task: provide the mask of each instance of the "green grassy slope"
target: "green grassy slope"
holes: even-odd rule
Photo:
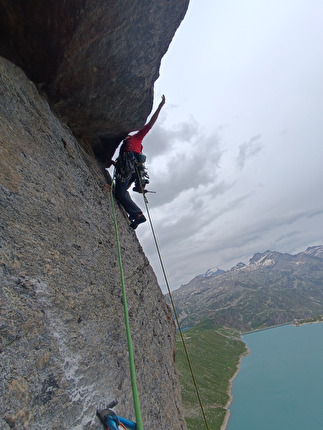
[[[232,330],[228,330],[222,329],[218,330],[214,329],[208,321],[205,321],[184,332],[184,337],[192,365],[209,426],[213,430],[219,430],[225,417],[226,411],[225,407],[229,399],[228,391],[229,387],[229,382],[235,373],[241,356],[246,353],[246,347],[239,337],[239,332]],[[185,418],[187,424],[188,430],[205,429],[204,421],[195,390],[180,337],[178,335],[177,342],[176,367],[179,374]]]

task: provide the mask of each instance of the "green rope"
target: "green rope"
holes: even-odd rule
[[[129,356],[129,361],[131,381],[134,407],[136,419],[136,426],[137,430],[143,430],[143,425],[141,415],[139,399],[137,386],[136,379],[134,357],[134,353],[132,343],[129,320],[129,317],[127,305],[125,285],[123,268],[122,264],[120,243],[116,217],[115,205],[114,204],[113,189],[111,185],[110,195],[111,197],[111,203],[114,221],[115,230],[118,253],[118,257],[120,272],[122,291],[124,310],[124,314],[126,330],[128,348]]]
[[[188,365],[191,375],[193,383],[201,410],[203,417],[206,429],[209,430],[209,427],[205,412],[200,394],[189,355],[184,337],[181,328],[178,316],[176,310],[175,305],[169,284],[168,279],[161,254],[152,220],[148,206],[148,201],[145,195],[144,190],[141,184],[140,175],[137,169],[137,173],[139,178],[144,201],[146,209],[152,232],[154,240],[160,263],[163,274],[166,284],[171,303],[175,318],[178,329],[183,346]]]

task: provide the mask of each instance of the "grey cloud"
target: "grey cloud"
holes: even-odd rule
[[[308,218],[312,218],[322,214],[323,212],[323,208],[310,212],[308,215]]]
[[[292,239],[291,243],[292,242],[293,242],[295,238],[299,235],[299,231],[295,230],[293,230],[293,231],[281,234],[276,240],[277,243],[282,242],[290,242],[290,239]]]
[[[270,248],[270,242],[276,242],[283,239],[283,235],[287,238],[294,234],[294,229],[289,233],[287,228],[295,222],[305,218],[311,217],[314,213],[318,214],[318,210],[301,210],[296,212],[280,216],[274,215],[258,219],[255,217],[254,221],[247,224],[245,219],[241,225],[241,229],[237,234],[236,230],[221,239],[218,238],[216,248],[217,251],[223,250],[228,247],[237,249],[242,248],[248,249],[248,244],[252,244],[266,242],[266,249]],[[207,254],[212,251],[215,251],[213,244],[207,244],[204,248],[203,252]],[[261,251],[261,249],[256,249],[256,251]],[[270,239],[267,238],[269,234]]]
[[[163,247],[176,250],[176,253],[180,252],[191,252],[191,248],[195,246],[199,248],[197,253],[209,252],[213,249],[212,238],[213,237],[212,228],[208,227],[219,217],[234,210],[248,198],[250,194],[247,194],[231,201],[223,207],[219,207],[217,211],[210,207],[208,199],[203,196],[197,196],[189,201],[185,212],[184,210],[179,214],[177,214],[176,222],[173,222],[172,218],[166,216],[158,223],[159,239]]]
[[[233,211],[239,208],[243,202],[244,202],[253,194],[249,193],[248,193],[230,201],[226,204],[223,206],[217,206],[217,209],[209,212],[209,218],[213,220]]]
[[[157,190],[158,196],[158,205],[162,205],[175,199],[181,193],[190,190],[195,190],[201,185],[205,185],[215,183],[217,176],[217,169],[223,153],[220,148],[217,136],[209,136],[207,139],[202,136],[197,136],[192,143],[186,142],[183,143],[183,152],[175,156],[171,159],[168,159],[163,176],[156,176],[152,170],[150,177],[151,181],[151,189]]]
[[[144,147],[143,152],[148,155],[150,159],[152,159],[157,156],[168,152],[172,146],[173,142],[168,139],[168,134],[167,130],[156,124],[145,138],[143,142]]]
[[[261,135],[257,135],[251,138],[250,138],[248,142],[246,142],[242,143],[239,147],[239,153],[237,159],[237,163],[238,167],[242,168],[244,167],[247,160],[249,158],[259,153],[262,148]]]
[[[189,142],[194,139],[194,137],[198,135],[198,126],[195,120],[191,117],[190,121],[183,122],[169,129],[163,127],[157,123],[151,130],[145,138],[143,143],[144,147],[144,151],[149,157],[152,162],[154,157],[167,153],[173,146],[177,141]]]

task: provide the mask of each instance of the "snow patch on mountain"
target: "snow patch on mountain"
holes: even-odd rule
[[[217,268],[213,269],[209,269],[203,274],[201,274],[197,275],[197,278],[204,278],[217,276],[225,272],[224,271],[224,270]]]
[[[322,258],[323,256],[323,247],[321,244],[320,246],[316,246],[308,247],[304,253],[304,254],[311,255],[313,256]]]

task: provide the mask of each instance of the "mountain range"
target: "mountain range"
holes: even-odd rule
[[[172,293],[181,326],[186,327],[192,326],[205,319],[211,320],[215,327],[227,327],[236,328],[244,332],[292,322],[299,319],[318,317],[323,314],[323,245],[306,248],[307,250],[294,255],[269,250],[263,253],[257,253],[249,260],[248,264],[239,263],[229,270],[223,271],[219,269],[209,270],[203,275],[198,275],[187,284],[183,285]]]

